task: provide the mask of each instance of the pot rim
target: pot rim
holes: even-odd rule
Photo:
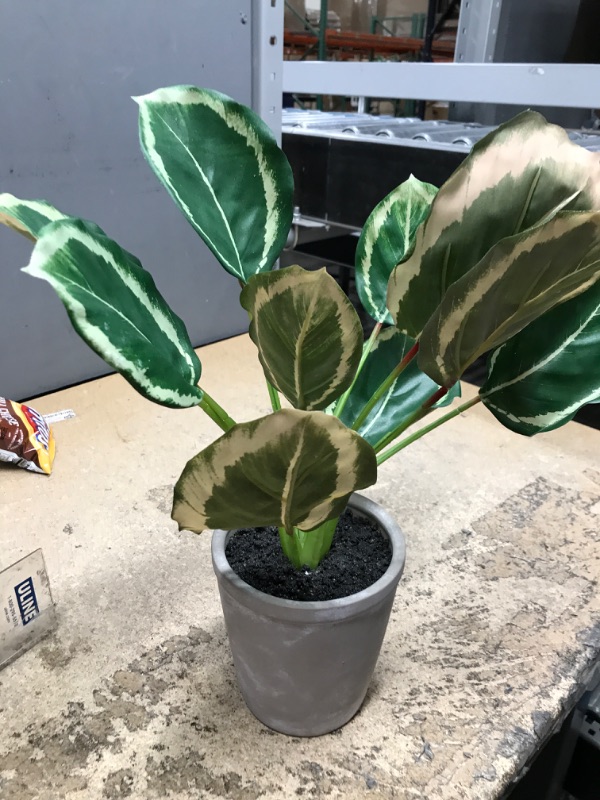
[[[254,608],[261,607],[262,612],[271,615],[288,616],[300,621],[307,615],[313,618],[323,616],[323,621],[330,618],[332,613],[343,611],[343,617],[348,613],[360,613],[362,607],[369,608],[378,602],[396,587],[405,566],[406,547],[403,533],[395,520],[386,509],[377,503],[361,495],[353,493],[347,505],[353,510],[370,518],[381,526],[389,538],[392,548],[392,558],[384,574],[370,586],[356,593],[332,600],[312,601],[291,600],[273,596],[254,588],[240,578],[234,571],[227,560],[225,553],[226,542],[232,531],[214,530],[211,549],[214,569],[219,579],[220,587],[232,595],[238,597],[245,596],[250,599]]]

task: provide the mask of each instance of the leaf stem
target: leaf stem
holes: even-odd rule
[[[280,527],[278,528],[281,547],[285,555],[295,569],[299,569],[302,565],[299,555],[296,534],[297,529],[295,527],[292,536],[286,532],[285,528]]]
[[[272,408],[274,412],[275,412],[281,409],[281,406],[279,394],[277,390],[270,382],[265,376],[266,383],[270,398]]]
[[[202,389],[203,394],[202,399],[198,405],[222,430],[226,432],[233,427],[236,423],[227,413],[206,391]]]
[[[389,444],[408,428],[428,414],[429,414],[435,404],[449,392],[448,388],[444,387],[439,387],[425,402],[394,429],[388,433],[374,445],[375,452],[379,452]]]
[[[352,430],[358,431],[370,413],[380,400],[418,353],[419,345],[417,341],[390,374],[377,389],[371,398],[359,414],[352,427]]]
[[[339,517],[327,521],[311,531],[304,531],[294,526],[292,535],[288,534],[283,527],[278,528],[282,549],[286,556],[296,569],[304,567],[315,569],[330,550]]]
[[[379,455],[376,459],[379,466],[398,452],[427,434],[446,422],[452,419],[467,410],[481,401],[481,396],[477,395],[476,397],[464,403],[428,425],[422,428]]]
[[[338,400],[332,416],[339,418],[353,389],[371,350],[381,330],[382,326],[382,322],[377,322],[370,335],[363,350],[361,358],[352,382],[350,386]]]

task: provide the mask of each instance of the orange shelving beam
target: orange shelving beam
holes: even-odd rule
[[[380,55],[403,55],[420,53],[423,46],[423,40],[418,38],[383,36],[375,34],[348,32],[339,32],[332,29],[326,29],[326,45],[329,50],[348,50],[357,53]],[[284,32],[284,47],[288,52],[304,50],[309,47],[318,45],[318,38],[310,33],[286,30]],[[445,61],[452,60],[454,55],[455,43],[451,40],[439,40],[434,42],[432,53],[434,60]]]

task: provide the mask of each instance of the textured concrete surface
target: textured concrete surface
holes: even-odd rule
[[[55,425],[58,448],[54,474],[49,478],[5,467],[0,470],[0,569],[42,546],[58,608],[59,630],[0,673],[0,797],[4,800],[201,798],[268,799],[296,797],[482,800],[499,797],[587,681],[600,652],[600,494],[599,433],[574,424],[531,441],[507,432],[479,406],[425,438],[382,467],[378,485],[365,493],[388,506],[402,524],[409,542],[407,563],[374,681],[363,710],[343,730],[319,739],[301,740],[270,733],[247,712],[236,687],[209,555],[210,535],[179,534],[169,517],[170,489],[184,462],[218,432],[199,410],[169,411],[142,400],[117,376],[38,399],[33,405],[44,413],[70,407],[78,417]],[[204,385],[237,419],[251,419],[269,410],[253,346],[243,337],[203,348]]]

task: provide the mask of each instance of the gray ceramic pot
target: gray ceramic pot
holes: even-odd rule
[[[330,732],[342,726],[354,716],[364,700],[381,647],[395,594],[405,563],[405,543],[401,530],[388,513],[373,501],[355,494],[348,504],[355,514],[364,516],[377,523],[392,545],[392,560],[385,574],[369,588],[347,597],[326,601],[294,601],[273,597],[251,587],[234,574],[225,556],[225,547],[231,531],[215,531],[212,540],[213,564],[218,582],[227,630],[240,689],[249,708],[256,717],[270,728],[289,735],[314,736]]]

